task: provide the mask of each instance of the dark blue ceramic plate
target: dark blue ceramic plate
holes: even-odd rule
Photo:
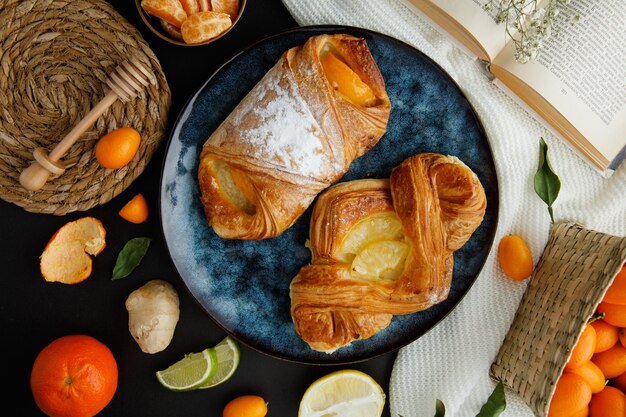
[[[493,159],[485,133],[470,104],[455,83],[439,66],[414,48],[384,35],[360,29],[334,26],[301,27],[267,38],[246,49],[220,68],[187,103],[174,126],[164,164],[161,182],[161,216],[164,235],[173,262],[188,289],[208,314],[227,332],[245,344],[272,356],[291,361],[320,364],[342,364],[360,361],[400,348],[421,336],[451,311],[469,289],[479,273],[489,253],[497,226],[498,188]],[[313,34],[347,32],[365,39],[384,77],[392,108],[387,131],[375,148],[353,162],[343,181],[365,178],[387,178],[392,168],[408,157],[421,152],[436,152],[457,156],[478,174],[488,197],[487,212],[483,222],[466,245],[456,252],[452,287],[447,300],[425,311],[404,316],[396,316],[389,327],[367,340],[356,342],[329,355],[314,351],[296,335],[290,316],[289,284],[300,268],[310,260],[310,254],[303,244],[307,238],[311,207],[292,227],[276,238],[259,241],[224,240],[217,236],[207,224],[201,205],[197,176],[199,153],[204,142],[236,105],[289,47],[302,44]]]

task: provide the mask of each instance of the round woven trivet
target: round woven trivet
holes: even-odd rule
[[[75,211],[82,211],[107,202],[128,187],[144,169],[164,137],[171,100],[171,93],[159,62],[138,31],[132,26],[107,2],[98,0],[0,0],[0,198],[18,205],[31,212],[61,215]],[[136,98],[126,103],[116,101],[79,140],[62,159],[67,168],[63,175],[51,177],[41,191],[29,192],[19,185],[19,175],[33,160],[33,149],[43,147],[50,151],[108,91],[105,82],[114,67],[135,56],[156,76],[157,85],[148,87]],[[115,170],[104,169],[95,161],[94,150],[96,141],[110,130],[125,126],[133,127],[142,134],[140,148],[131,162],[125,167]]]
[[[550,403],[558,381],[586,324],[591,317],[626,260],[626,237],[619,237],[588,229],[575,223],[557,223],[553,228],[541,258],[531,276],[529,284],[521,301],[512,324],[490,369],[490,375],[518,394],[538,417],[547,417]]]

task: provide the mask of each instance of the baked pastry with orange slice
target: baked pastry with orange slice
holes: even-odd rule
[[[385,133],[391,107],[382,76],[364,40],[346,34],[326,35],[310,37],[304,45],[290,48],[245,97],[207,140],[201,152],[198,177],[203,207],[209,224],[220,237],[232,239],[261,239],[277,236],[293,224],[308,207],[319,193],[344,175],[352,161],[372,148]]]
[[[394,169],[389,179],[365,179],[336,184],[320,195],[314,207],[310,227],[311,264],[303,266],[290,285],[291,313],[297,334],[315,350],[330,353],[356,340],[369,338],[389,325],[394,315],[403,315],[423,310],[446,299],[451,286],[453,267],[453,253],[463,246],[483,220],[486,207],[486,196],[478,177],[462,162],[456,158],[433,153],[423,153],[407,159]]]

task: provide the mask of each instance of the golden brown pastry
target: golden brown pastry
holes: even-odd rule
[[[426,152],[409,158],[393,170],[389,180],[358,180],[335,185],[320,195],[313,210],[310,230],[311,264],[303,267],[290,285],[292,319],[299,335],[315,350],[329,353],[356,340],[368,338],[389,325],[392,316],[413,313],[427,308],[446,299],[451,285],[454,252],[466,242],[482,221],[487,206],[483,187],[475,174],[457,158]]]
[[[246,96],[208,139],[201,152],[198,177],[204,209],[209,224],[220,237],[236,239],[260,239],[277,236],[293,224],[311,203],[318,193],[340,178],[348,169],[351,162],[373,147],[385,132],[391,107],[382,76],[363,39],[343,34],[313,36],[302,46],[292,48],[285,52],[279,61]]]

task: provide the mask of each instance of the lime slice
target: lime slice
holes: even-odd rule
[[[228,336],[213,348],[215,350],[217,362],[216,371],[212,376],[198,387],[202,389],[213,387],[226,381],[233,375],[238,366],[240,358],[240,352],[237,342],[229,336]]]
[[[381,417],[385,401],[385,396],[384,392],[378,383],[368,375],[360,371],[354,370],[341,370],[329,374],[315,381],[305,392],[299,406],[298,417],[317,417],[321,416],[328,417]]]
[[[215,374],[217,367],[217,355],[215,349],[211,348],[207,348],[201,352],[187,354],[185,357],[164,370],[156,372],[156,376],[159,382],[166,388],[173,391],[187,391],[195,389]]]
[[[352,263],[351,270],[354,276],[363,279],[374,281],[382,279],[395,280],[402,274],[410,248],[407,243],[395,241],[379,241],[366,246],[354,259]]]

